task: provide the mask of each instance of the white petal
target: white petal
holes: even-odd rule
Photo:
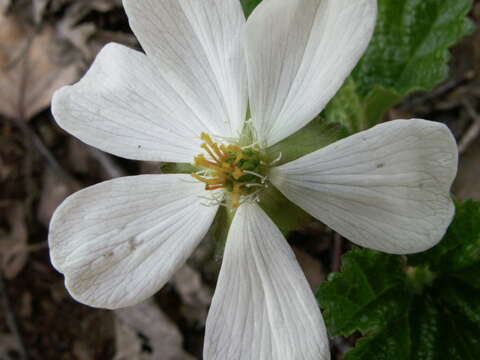
[[[133,305],[148,298],[161,288],[184,262],[207,232],[214,218],[217,208],[203,206],[199,197],[204,194],[203,186],[199,183],[193,183],[188,175],[144,175],[114,179],[85,189],[67,198],[55,213],[50,226],[49,241],[51,260],[55,267],[65,275],[67,287],[72,296],[81,302],[95,307],[116,308]]]
[[[214,122],[216,126],[215,135],[238,136],[242,129],[246,114],[247,95],[246,70],[242,44],[245,19],[239,0],[123,0],[132,30],[138,38],[143,48],[168,82],[182,93],[186,102],[199,111],[199,116]]]
[[[253,121],[261,141],[272,145],[290,135],[304,126],[320,112],[341,86],[360,58],[367,46],[374,30],[377,10],[376,0],[264,0],[255,10],[247,21],[246,49],[250,100]]]
[[[214,134],[218,129],[215,124],[199,114],[197,109],[185,101],[181,90],[166,82],[154,64],[143,54],[117,44],[109,44],[100,52],[91,68],[80,82],[73,86],[65,87],[55,93],[52,104],[52,111],[56,120],[60,126],[86,143],[118,156],[131,159],[153,161],[192,162],[194,157],[200,150],[200,134],[204,131]]]
[[[255,360],[259,359],[292,360],[328,360],[330,356],[327,334],[321,314],[312,292],[297,262],[293,253],[280,231],[260,208],[256,204],[244,203],[237,211],[228,235],[224,257],[215,293],[207,320],[204,353],[204,360]]]
[[[286,197],[348,239],[362,246],[390,253],[403,254],[423,251],[433,246],[441,240],[454,214],[454,206],[450,197],[450,188],[457,171],[458,154],[455,140],[445,125],[424,120],[398,120],[379,125],[371,129],[354,135],[271,171],[271,181]]]

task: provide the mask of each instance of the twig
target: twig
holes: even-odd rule
[[[331,263],[332,263],[332,271],[335,272],[339,272],[340,270],[341,263],[341,259],[343,243],[343,239],[340,234],[336,233],[334,233],[333,238],[333,247]]]
[[[459,146],[459,151],[462,155],[468,148],[476,139],[480,134],[480,115],[476,111],[469,100],[465,99],[462,102],[471,118],[472,118],[473,122],[466,133],[465,133],[460,141]]]
[[[18,61],[21,61],[22,68],[18,97],[17,109],[18,115],[18,119],[23,122],[27,121],[26,120],[26,114],[25,107],[26,95],[28,83],[28,79],[30,71],[28,58],[33,40],[33,33],[29,37],[26,51]]]
[[[91,147],[89,147],[90,155],[101,165],[105,172],[110,178],[122,177],[128,175],[126,171],[118,165],[115,162],[110,155]]]
[[[398,106],[400,109],[405,110],[411,109],[416,106],[435,99],[466,83],[472,79],[475,75],[474,71],[468,71],[458,78],[454,78],[442,84],[433,90],[422,95],[418,96]]]
[[[24,136],[30,140],[30,144],[35,148],[46,161],[47,163],[57,175],[67,183],[73,187],[76,187],[78,183],[68,172],[63,169],[40,138],[30,127],[25,120],[19,117],[20,118],[12,119],[13,123],[23,132]]]
[[[9,328],[11,332],[16,339],[18,346],[19,353],[21,360],[28,360],[29,356],[18,325],[16,316],[10,302],[6,289],[5,281],[2,274],[0,276],[0,294],[2,298],[2,303],[6,316],[6,320]]]

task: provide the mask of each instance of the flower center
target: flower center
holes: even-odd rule
[[[222,189],[231,194],[231,204],[233,208],[238,208],[243,198],[253,198],[265,185],[266,177],[263,175],[267,169],[261,151],[254,145],[243,147],[231,144],[226,145],[215,143],[208,134],[202,133],[201,138],[204,142],[200,147],[207,153],[196,156],[194,160],[194,166],[199,170],[191,175],[196,179],[205,183],[205,189],[210,191]]]

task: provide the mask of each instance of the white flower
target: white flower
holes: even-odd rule
[[[445,126],[423,120],[396,120],[357,134],[285,165],[269,168],[262,157],[263,150],[294,133],[315,117],[335,94],[364,52],[375,28],[376,0],[264,0],[246,22],[238,0],[123,0],[131,26],[147,55],[112,43],[101,51],[88,73],[78,84],[58,90],[53,100],[53,113],[59,125],[86,143],[113,154],[130,159],[186,163],[194,162],[203,170],[192,175],[147,175],[121,178],[95,185],[71,196],[57,209],[51,224],[49,240],[53,265],[66,276],[66,287],[76,300],[95,307],[118,308],[135,304],[154,294],[188,258],[210,227],[223,197],[237,209],[229,231],[223,262],[206,327],[205,359],[326,359],[330,357],[325,326],[312,293],[284,237],[255,201],[255,193],[269,182],[278,188],[286,197],[352,241],[366,247],[398,254],[422,251],[439,242],[455,211],[448,193],[456,172],[457,153],[454,139]],[[240,140],[247,111],[249,97],[254,138],[247,144]],[[210,206],[202,204],[209,198]]]

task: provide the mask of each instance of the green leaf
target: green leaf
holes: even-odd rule
[[[386,112],[404,97],[418,90],[430,90],[447,78],[449,54],[448,48],[460,41],[464,37],[473,31],[472,22],[466,17],[472,6],[472,0],[378,0],[379,12],[377,25],[373,38],[366,52],[350,77],[323,113],[328,122],[338,122],[347,127],[351,134],[371,127],[381,122]]]
[[[473,30],[473,24],[466,16],[472,6],[472,0],[378,0],[379,13],[377,26],[372,40],[366,52],[352,74],[326,108],[321,115],[301,130],[269,149],[270,153],[282,153],[282,163],[296,159],[344,137],[369,128],[381,122],[388,111],[404,97],[415,91],[431,89],[447,78],[449,54],[448,49]],[[247,17],[261,0],[241,0],[242,4]]]
[[[328,122],[333,124],[337,123],[342,125],[347,130],[349,134],[353,134],[367,128],[367,121],[365,109],[357,91],[357,87],[353,78],[349,77],[343,86],[336,95],[330,102],[325,109],[323,115]]]
[[[248,17],[252,12],[255,8],[262,0],[240,0],[246,17],[248,18]]]
[[[349,336],[359,331],[364,336],[357,343],[355,348],[345,356],[345,360],[477,360],[480,350],[480,259],[478,255],[480,234],[480,202],[457,203],[457,211],[454,221],[441,243],[435,248],[420,255],[396,256],[365,249],[355,249],[343,256],[342,272],[330,275],[328,282],[322,284],[317,293],[317,298],[324,311],[324,316],[331,335]]]
[[[435,247],[428,251],[420,254],[411,256],[409,261],[413,264],[428,263],[433,271],[450,273],[457,272],[468,269],[473,266],[480,264],[480,202],[468,201],[464,203],[457,203],[455,220],[448,230],[444,240]],[[479,283],[480,285],[480,278],[478,278]]]
[[[385,327],[392,318],[401,314],[402,303],[397,300],[403,286],[403,276],[401,272],[404,260],[400,257],[389,257],[374,251],[354,249],[343,257],[342,273],[335,273],[331,275],[328,282],[323,283],[317,294],[317,298],[322,307],[326,309],[324,316],[332,336],[343,335],[347,336],[357,331],[368,332],[378,327]],[[382,274],[382,276],[371,276],[374,274]]]
[[[378,359],[386,360],[395,359],[409,359],[410,337],[408,331],[403,331],[399,329],[409,329],[408,318],[404,316],[402,316],[384,327],[379,331],[375,333],[370,337],[359,341],[357,347],[346,355],[345,360],[356,359],[369,360]]]
[[[472,6],[472,0],[378,0],[379,14],[376,30],[367,51],[353,73],[361,97],[366,97],[373,88],[379,85],[404,97],[415,90],[429,90],[447,78],[449,57],[448,48],[457,43],[465,36],[473,31],[472,22],[466,17]]]
[[[449,53],[448,48],[456,43],[473,30],[472,22],[466,17],[472,5],[472,0],[379,0],[379,14],[377,26],[372,40],[365,54],[350,77],[324,110],[322,114],[305,127],[267,150],[269,156],[272,160],[281,153],[282,157],[279,164],[289,162],[347,136],[374,126],[382,121],[387,112],[404,97],[417,90],[429,90],[447,78]],[[242,0],[242,4],[247,17],[261,0]]]
[[[321,116],[330,124],[339,124],[344,127],[349,135],[368,129],[376,125],[382,121],[384,116],[390,109],[394,105],[400,101],[401,97],[392,91],[385,89],[378,85],[374,86],[365,98],[360,97],[357,84],[351,75],[342,87],[324,110]]]

